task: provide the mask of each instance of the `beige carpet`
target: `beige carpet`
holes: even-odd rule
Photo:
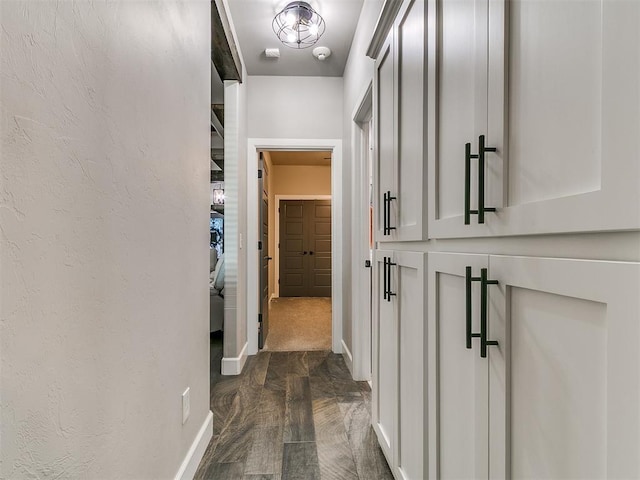
[[[272,300],[269,312],[269,331],[265,345],[265,350],[274,351],[294,351],[331,350],[331,298],[312,298],[296,297],[294,298],[277,298]]]

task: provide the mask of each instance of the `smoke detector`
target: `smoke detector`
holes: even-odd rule
[[[328,57],[331,55],[331,50],[327,47],[321,46],[313,49],[312,53],[314,57],[321,61],[323,61]]]

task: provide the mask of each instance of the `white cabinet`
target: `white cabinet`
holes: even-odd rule
[[[374,300],[374,349],[372,415],[374,429],[396,479],[419,480],[425,478],[426,439],[425,354],[425,342],[426,297],[423,293],[426,285],[426,253],[377,250],[375,258],[375,290],[378,294]]]
[[[426,50],[425,45],[425,0],[405,0],[397,16],[386,42],[376,60],[374,82],[376,149],[376,164],[374,169],[376,241],[393,241],[426,240],[426,182],[425,149],[426,125],[424,116],[426,95],[425,76]]]
[[[374,123],[375,135],[374,194],[376,200],[374,204],[375,220],[375,241],[380,241],[388,237],[387,201],[388,192],[395,191],[394,172],[397,155],[395,147],[395,122],[396,115],[394,97],[394,62],[393,33],[392,29],[376,61],[374,83]]]
[[[431,253],[429,257],[429,422],[432,426],[429,441],[429,478],[640,478],[640,301],[640,263],[525,257],[464,255]],[[472,266],[471,323],[472,350],[466,348],[466,266]],[[483,337],[488,343],[483,358]]]
[[[392,252],[377,250],[375,255],[374,262],[374,286],[373,291],[378,293],[373,298],[373,308],[374,314],[372,338],[373,344],[372,389],[372,422],[380,445],[390,466],[393,464],[393,451],[395,443],[398,380],[399,374],[398,370],[397,321],[394,311],[395,302],[387,301],[388,259],[392,257]]]
[[[473,316],[467,318],[467,293],[466,270],[469,266],[475,275],[488,266],[488,256],[471,254],[430,254],[428,258],[428,358],[428,398],[429,414],[427,423],[429,427],[429,476],[424,478],[437,479],[484,479],[488,470],[487,420],[488,412],[488,363],[477,355],[477,338],[473,336],[479,332],[479,297],[480,287],[478,282],[469,282]]]
[[[607,1],[461,0],[448,1],[428,0],[428,15],[435,27],[429,30],[428,103],[429,236],[435,238],[626,230],[640,228],[640,145],[637,140],[640,121],[640,2],[616,0]],[[465,171],[467,142],[470,146],[467,196]],[[465,202],[468,194],[469,206],[469,224],[465,225]],[[480,149],[480,135],[488,148],[483,155]],[[489,208],[480,224],[482,205]]]

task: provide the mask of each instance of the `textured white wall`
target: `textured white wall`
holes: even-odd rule
[[[343,79],[334,77],[292,77],[270,76],[249,76],[247,81],[248,89],[248,138],[331,139],[342,139]]]
[[[209,411],[208,352],[208,228],[210,52],[210,4],[209,0],[136,2],[126,1],[37,2],[24,0],[0,2],[0,89],[2,152],[0,168],[0,246],[1,478],[173,478]],[[181,392],[191,386],[191,416],[183,427],[181,419]]]

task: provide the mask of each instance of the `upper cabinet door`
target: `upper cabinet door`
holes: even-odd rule
[[[477,79],[471,81],[486,91],[486,102],[478,101],[466,110],[466,117],[475,119],[475,134],[466,140],[446,136],[452,127],[447,115],[455,114],[443,83],[452,81],[457,74],[449,74],[447,56],[458,59],[447,45],[448,31],[460,29],[459,22],[447,23],[447,10],[463,2],[434,2],[434,17],[439,30],[433,54],[439,59],[434,98],[436,102],[432,136],[436,141],[430,155],[433,196],[430,233],[435,238],[453,237],[626,230],[640,228],[640,48],[640,2],[619,0],[569,0],[551,1],[529,0],[481,0],[476,3],[476,45],[484,45],[484,55],[474,58],[487,69],[476,68]],[[487,207],[482,225],[479,214],[471,213],[469,226],[464,223],[465,142],[471,142],[471,212]],[[480,135],[484,136],[485,154],[480,151]],[[485,174],[475,170],[482,162]]]
[[[428,15],[430,28],[428,32],[428,159],[429,181],[429,236],[434,238],[452,236],[452,227],[460,227],[458,235],[464,236],[470,233],[469,226],[464,225],[465,195],[465,173],[469,179],[477,177],[477,161],[469,162],[469,173],[465,171],[465,144],[470,143],[476,148],[474,140],[486,126],[487,72],[486,39],[487,35],[486,0],[428,0]],[[477,182],[469,182],[470,191],[466,194],[476,209]]]
[[[634,263],[502,256],[490,256],[487,292],[488,323],[487,340],[498,343],[487,347],[490,405],[489,422],[490,478],[551,478],[555,479],[618,478],[640,478],[640,304],[637,299],[640,288],[640,263]]]
[[[407,0],[401,9],[394,25],[394,29],[397,88],[396,97],[397,105],[397,158],[395,168],[395,187],[392,191],[392,199],[390,203],[390,226],[395,227],[391,232],[391,239],[397,241],[415,241],[426,240],[427,215],[426,200],[426,134],[425,127],[426,93],[425,72],[426,68],[425,9],[425,0]]]
[[[425,128],[426,90],[425,75],[426,67],[425,0],[405,0],[396,17],[388,38],[376,60],[374,88],[376,133],[376,157],[375,180],[376,190],[375,199],[376,241],[419,241],[427,239],[426,181],[425,148],[426,133]]]
[[[375,63],[374,94],[375,159],[374,172],[374,194],[376,199],[374,213],[375,237],[376,241],[383,241],[388,235],[388,218],[387,201],[388,193],[395,189],[395,177],[394,168],[397,154],[395,146],[395,128],[396,108],[394,97],[395,80],[394,63],[393,31],[391,31]]]

